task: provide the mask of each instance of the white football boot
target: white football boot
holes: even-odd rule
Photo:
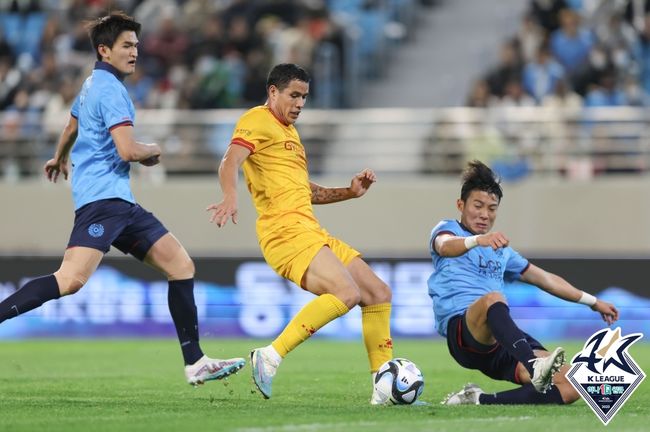
[[[272,392],[272,380],[277,371],[279,364],[278,358],[274,359],[273,356],[267,353],[268,347],[253,349],[250,354],[251,367],[252,371],[252,378],[255,385],[265,399],[270,399]]]
[[[246,364],[244,358],[218,359],[212,359],[205,355],[195,363],[185,367],[185,374],[187,381],[190,385],[196,386],[210,380],[215,380],[222,379],[237,372]]]
[[[531,382],[536,390],[541,393],[545,393],[552,386],[552,377],[560,368],[564,364],[565,358],[565,352],[563,348],[557,347],[548,357],[539,357],[532,360],[534,373],[531,379]]]
[[[447,405],[479,405],[479,399],[480,395],[484,393],[481,388],[477,385],[472,383],[467,383],[463,388],[463,389],[455,393],[450,393],[440,404]]]

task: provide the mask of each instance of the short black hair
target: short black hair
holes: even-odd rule
[[[467,167],[462,175],[463,184],[462,185],[460,198],[464,203],[466,201],[472,191],[476,190],[485,192],[496,195],[500,203],[503,196],[503,192],[500,184],[500,180],[496,174],[485,164],[478,160],[475,160],[468,162]]]
[[[291,81],[296,80],[302,81],[306,83],[310,83],[310,77],[307,71],[298,65],[290,63],[282,63],[273,67],[267,78],[266,86],[267,91],[272,84],[281,91],[287,87]]]
[[[112,48],[122,32],[127,31],[132,31],[139,35],[141,28],[141,24],[137,22],[131,17],[121,11],[115,11],[106,16],[87,22],[86,26],[90,39],[92,45],[95,51],[98,60],[103,60],[98,50],[100,45],[104,45]]]

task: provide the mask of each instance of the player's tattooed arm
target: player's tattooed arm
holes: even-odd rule
[[[347,200],[353,198],[358,198],[364,195],[377,178],[374,172],[370,169],[364,169],[353,177],[349,187],[345,188],[332,188],[324,187],[310,181],[310,187],[312,195],[311,200],[312,204],[327,204]]]
[[[343,201],[354,197],[349,188],[331,188],[322,186],[312,182],[310,182],[311,196],[311,200],[312,204],[326,204]]]

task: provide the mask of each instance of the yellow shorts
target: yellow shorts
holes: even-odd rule
[[[312,260],[323,246],[328,246],[346,267],[354,258],[362,254],[344,242],[332,236],[324,229],[317,225],[308,224],[297,221],[292,224],[267,233],[260,240],[261,249],[266,261],[278,274],[300,286],[303,277]]]

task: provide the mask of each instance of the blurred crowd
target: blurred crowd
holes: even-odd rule
[[[311,106],[330,108],[348,106],[343,85],[365,71],[357,64],[373,67],[370,56],[379,50],[382,42],[400,18],[400,12],[428,2],[415,0],[38,0],[0,0],[0,111],[11,121],[12,113],[25,119],[32,115],[43,115],[47,124],[49,114],[60,116],[61,110],[70,106],[83,80],[91,71],[95,58],[85,27],[86,20],[105,15],[108,10],[123,10],[143,24],[140,40],[138,66],[135,73],[124,82],[138,108],[200,109],[246,107],[264,102],[266,74],[272,65],[282,62],[295,62],[312,71]],[[406,22],[394,33],[398,38],[403,36]],[[376,41],[367,54],[363,51],[374,37]],[[373,28],[376,34],[362,33]]]
[[[513,106],[542,106],[572,108],[609,106],[650,106],[650,0],[531,0],[528,10],[521,22],[518,33],[502,45],[497,65],[475,82],[468,96],[467,105],[472,107]]]

